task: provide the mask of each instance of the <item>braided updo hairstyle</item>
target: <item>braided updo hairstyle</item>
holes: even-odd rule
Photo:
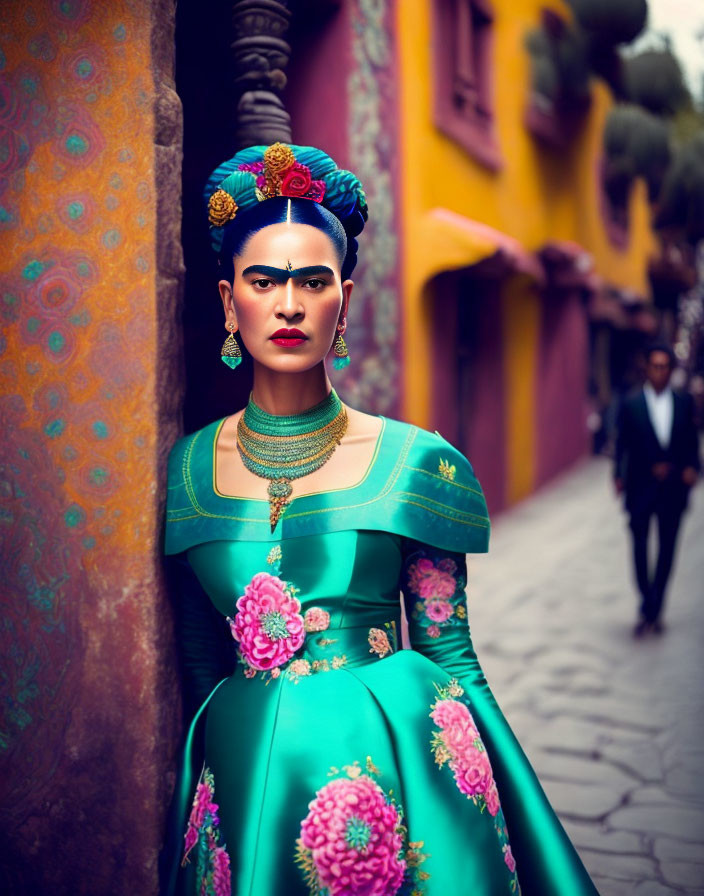
[[[224,272],[232,281],[234,256],[238,254],[252,235],[268,225],[289,221],[314,226],[326,233],[335,247],[341,264],[342,280],[348,279],[356,265],[358,244],[356,237],[362,230],[367,219],[366,197],[360,181],[352,172],[340,169],[328,155],[317,148],[276,143],[270,146],[254,146],[244,149],[216,168],[208,180],[204,193],[211,229],[212,243]]]

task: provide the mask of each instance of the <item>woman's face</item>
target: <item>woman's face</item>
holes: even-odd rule
[[[220,281],[219,286],[227,324],[233,324],[254,360],[268,368],[285,372],[300,372],[312,368],[323,360],[333,344],[338,323],[346,317],[347,307],[353,284],[351,280],[341,282],[340,265],[333,243],[323,231],[305,224],[284,222],[267,226],[253,235],[234,259],[234,282]]]

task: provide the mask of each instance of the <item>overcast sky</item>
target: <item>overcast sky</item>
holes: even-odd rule
[[[674,50],[680,61],[690,88],[697,97],[702,98],[702,80],[704,76],[704,3],[700,0],[648,0],[649,12],[648,30],[632,47],[638,50],[654,43],[653,33],[665,33],[670,36]]]

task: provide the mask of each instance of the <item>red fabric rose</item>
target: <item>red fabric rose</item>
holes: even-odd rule
[[[311,187],[312,181],[311,173],[308,167],[298,163],[296,163],[284,174],[281,187],[281,195],[291,197],[303,197],[307,194]]]

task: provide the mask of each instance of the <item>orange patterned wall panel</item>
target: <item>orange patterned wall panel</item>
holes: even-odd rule
[[[170,630],[158,577],[159,536],[156,285],[156,204],[154,174],[154,94],[150,47],[152,4],[133,0],[3,0],[0,33],[0,372],[2,387],[0,402],[0,522],[2,578],[0,751],[3,813],[3,893],[154,893],[156,856],[167,795],[164,771],[178,720],[159,706],[158,689],[173,688]]]

